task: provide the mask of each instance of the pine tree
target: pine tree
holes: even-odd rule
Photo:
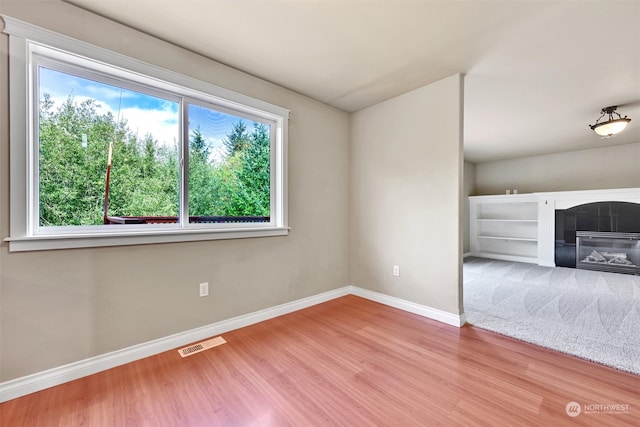
[[[225,148],[225,153],[229,158],[239,152],[243,151],[248,145],[250,141],[250,137],[247,132],[247,128],[245,123],[241,120],[235,124],[230,134],[223,140],[223,144]]]
[[[198,161],[206,163],[208,162],[210,151],[209,145],[205,139],[199,127],[192,131],[190,138],[189,144],[190,150],[190,161]]]

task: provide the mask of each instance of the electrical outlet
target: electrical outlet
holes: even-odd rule
[[[199,284],[199,296],[202,297],[208,296],[209,292],[209,286],[208,282],[204,282]]]
[[[398,265],[394,265],[393,268],[393,276],[397,276],[396,277],[400,276],[400,267]]]

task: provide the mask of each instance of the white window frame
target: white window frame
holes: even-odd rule
[[[2,15],[5,24],[4,33],[9,34],[10,128],[10,237],[6,238],[10,251],[21,251],[142,244],[259,237],[288,235],[287,208],[287,134],[289,111],[281,107],[121,55]],[[39,227],[38,160],[36,151],[38,134],[38,104],[37,64],[40,60],[51,63],[65,63],[113,78],[182,98],[183,102],[181,114],[186,113],[189,104],[193,104],[226,112],[270,125],[271,136],[271,209],[270,222],[203,224],[189,223],[186,200],[187,196],[186,172],[188,168],[187,162],[181,161],[180,220],[177,224],[113,225],[53,227]],[[183,150],[188,150],[189,127],[181,123],[181,136],[184,140]],[[181,160],[189,160],[182,152]]]

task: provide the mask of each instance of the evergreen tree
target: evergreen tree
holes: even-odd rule
[[[113,154],[109,203],[109,216],[176,216],[178,212],[178,182],[177,149],[164,150],[160,157],[154,140],[149,135],[142,142],[131,132],[125,121],[116,124],[111,113],[99,114],[95,100],[88,100],[78,104],[71,96],[56,110],[48,94],[43,94],[40,105],[39,140],[39,184],[40,224],[44,226],[89,225],[102,225],[106,173],[109,143],[113,142]]]
[[[40,224],[44,226],[93,225],[102,224],[108,151],[111,142],[113,147],[108,216],[179,216],[179,177],[178,146],[160,146],[151,134],[140,138],[130,130],[126,121],[116,122],[111,113],[100,113],[97,101],[89,100],[79,103],[71,96],[57,108],[46,92],[41,99],[39,113],[39,184]],[[246,124],[240,120],[225,138],[226,157],[218,163],[210,162],[210,147],[199,127],[191,133],[189,141],[189,214],[197,216],[268,216],[270,211],[270,139],[268,126],[254,122],[252,132],[248,133]]]
[[[193,161],[207,163],[209,158],[210,152],[209,144],[206,141],[199,127],[192,131],[190,138],[189,144],[190,152],[190,161]]]
[[[247,131],[246,124],[241,120],[234,125],[230,134],[223,140],[223,144],[225,148],[225,154],[230,157],[245,149],[248,145],[250,141],[249,133],[248,135]]]
[[[270,211],[270,144],[269,129],[265,124],[254,123],[254,129],[250,138],[250,143],[245,151],[241,154],[241,166],[239,177],[243,184],[243,187],[246,194],[247,202],[248,215],[261,216],[268,216]]]
[[[215,210],[216,196],[216,191],[215,178],[212,172],[213,167],[209,160],[209,156],[210,152],[208,144],[199,128],[195,128],[190,135],[189,148],[189,179],[188,183],[189,199],[189,216],[211,216]]]

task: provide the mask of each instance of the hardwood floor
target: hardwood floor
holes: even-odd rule
[[[0,407],[0,426],[271,426],[378,425],[401,426],[446,425],[637,425],[640,421],[640,377],[468,326],[456,328],[353,296],[348,296],[225,334],[228,343],[182,359],[174,350],[4,403]],[[566,405],[573,401],[581,404],[581,413],[575,418],[567,415]],[[601,406],[619,404],[617,408]]]

